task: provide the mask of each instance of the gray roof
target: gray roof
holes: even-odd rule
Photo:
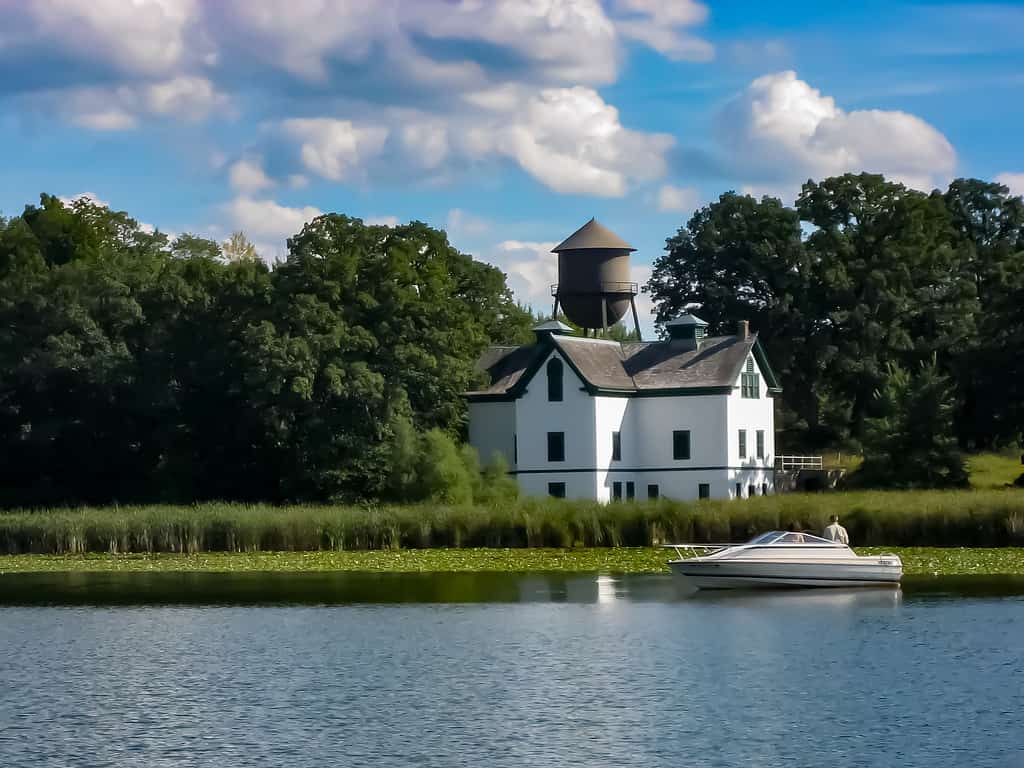
[[[588,222],[552,250],[553,254],[564,251],[592,249],[609,249],[635,251],[636,249],[624,241],[616,234],[599,223],[592,217]]]
[[[665,327],[696,325],[708,326],[708,323],[697,316],[685,311],[677,317],[665,323]]]
[[[572,327],[556,319],[541,323],[533,327],[532,330],[536,332],[554,332],[569,333],[573,331]]]
[[[663,390],[719,388],[732,388],[747,357],[755,347],[757,336],[752,333],[746,340],[736,336],[709,337],[703,340],[699,348],[671,340],[619,344],[615,342],[567,336],[552,336],[551,341],[591,389],[642,393]],[[478,367],[488,372],[490,384],[467,395],[478,398],[517,396],[548,354],[550,347],[546,342],[519,347],[492,348],[479,360]],[[768,382],[771,387],[775,377],[771,375]]]

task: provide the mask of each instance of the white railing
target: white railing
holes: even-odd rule
[[[777,468],[784,471],[789,470],[823,470],[823,456],[778,455],[776,459]]]

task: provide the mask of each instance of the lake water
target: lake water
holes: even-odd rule
[[[1017,581],[974,582],[908,581],[906,589],[680,596],[667,576],[424,574],[398,575],[328,574],[275,575],[102,574],[83,576],[0,576],[0,767],[215,766],[583,766],[1024,766],[1024,585]]]

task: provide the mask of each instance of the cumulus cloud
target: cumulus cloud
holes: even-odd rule
[[[996,176],[995,181],[1009,188],[1011,194],[1024,196],[1024,173],[1019,173],[1003,172]]]
[[[229,181],[233,189],[240,192],[249,193],[256,192],[273,186],[273,182],[265,173],[258,159],[241,159],[232,164],[229,170]]]
[[[949,180],[956,166],[956,154],[950,143],[940,132],[923,120],[906,112],[875,110],[843,111],[834,100],[802,80],[791,70],[759,77],[724,107],[719,117],[719,137],[737,175],[749,177],[757,184],[780,182],[798,183],[809,177],[820,178],[850,171],[877,172],[916,188],[928,190]]]
[[[700,200],[700,194],[697,189],[690,187],[677,187],[670,184],[663,184],[659,190],[657,200],[658,211],[691,212],[698,207]]]
[[[379,125],[356,125],[352,121],[327,118],[297,118],[284,121],[283,131],[300,143],[300,155],[303,166],[309,171],[333,181],[340,181],[351,175],[352,171],[380,152],[388,136],[389,128]]]
[[[289,237],[299,232],[305,224],[320,215],[322,211],[312,206],[288,207],[271,200],[254,199],[247,196],[240,196],[231,201],[225,206],[225,210],[234,227],[241,230],[254,239],[273,241],[280,245]]]
[[[673,60],[707,61],[714,57],[714,48],[711,44],[684,31],[686,28],[703,23],[708,15],[708,9],[704,4],[690,0],[617,0],[616,4],[623,17],[618,20],[617,27],[623,35],[646,45]]]
[[[501,117],[489,123],[484,120],[466,130],[466,145],[471,154],[478,156],[496,154],[511,158],[524,170],[557,192],[603,196],[623,196],[630,180],[648,180],[663,175],[666,165],[665,154],[675,141],[670,135],[638,132],[626,128],[621,124],[618,110],[605,102],[594,89],[577,86],[572,88],[548,89],[514,98],[506,90],[496,94],[473,94],[473,100],[491,107]]]

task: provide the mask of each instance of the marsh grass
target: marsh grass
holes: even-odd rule
[[[0,554],[159,553],[323,551],[449,548],[511,548],[644,547],[672,541],[714,542],[744,540],[764,530],[796,527],[812,531],[822,530],[831,514],[838,514],[856,544],[867,546],[1011,546],[1024,544],[1024,490],[878,492],[779,495],[738,501],[677,502],[665,499],[640,503],[600,504],[596,502],[524,499],[489,505],[327,506],[251,506],[223,503],[182,506],[113,507],[0,512]]]

